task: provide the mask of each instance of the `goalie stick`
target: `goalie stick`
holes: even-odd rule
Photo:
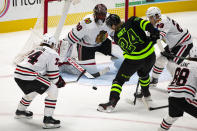
[[[108,67],[107,67],[102,70],[96,73],[92,74],[90,74],[90,73],[86,71],[84,74],[86,77],[91,79],[96,78],[100,76],[105,74],[105,73],[109,72],[110,68]],[[70,64],[74,67],[81,72],[83,72],[85,69],[78,64],[75,60],[76,59],[74,59],[70,57],[67,58],[67,59]]]
[[[83,75],[86,71],[85,69],[78,77],[75,81],[70,81],[66,82],[66,84],[73,83],[77,83],[79,80]]]

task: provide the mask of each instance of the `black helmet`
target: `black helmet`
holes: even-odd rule
[[[107,7],[103,4],[97,4],[94,8],[93,10],[94,14],[95,22],[98,22],[98,20],[102,20],[102,22],[104,22],[106,18],[107,12]]]
[[[107,26],[112,27],[112,25],[118,25],[121,21],[119,16],[115,14],[111,14],[107,17],[106,22]]]

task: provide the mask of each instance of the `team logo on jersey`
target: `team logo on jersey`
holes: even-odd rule
[[[84,20],[86,24],[88,24],[92,22],[90,19],[91,18],[87,18]]]
[[[0,17],[3,17],[6,13],[10,5],[10,0],[1,0],[0,3]]]

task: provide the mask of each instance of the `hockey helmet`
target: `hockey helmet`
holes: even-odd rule
[[[98,4],[94,7],[93,11],[95,22],[100,24],[104,23],[105,19],[106,19],[107,11],[107,7],[103,4]]]
[[[43,38],[41,43],[47,44],[47,45],[51,46],[53,43],[55,48],[56,46],[56,40],[54,36],[51,34],[47,33],[43,35]]]
[[[157,7],[151,7],[149,8],[148,8],[146,12],[146,15],[149,19],[149,17],[153,16],[155,20],[159,19],[155,16],[159,16],[160,19],[161,15],[161,10]]]
[[[116,25],[115,26],[119,24],[121,21],[119,16],[115,14],[111,14],[107,17],[106,21],[106,25],[110,27],[111,29],[112,25]]]

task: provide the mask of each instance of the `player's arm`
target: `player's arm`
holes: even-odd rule
[[[84,21],[79,22],[73,29],[72,27],[72,30],[68,33],[67,38],[68,42],[73,44],[78,43],[79,43],[83,40],[82,39],[84,36],[86,32],[85,24]]]
[[[50,81],[54,83],[58,88],[64,87],[65,83],[66,84],[62,77],[61,76],[59,72],[59,68],[58,66],[59,62],[59,58],[58,54],[52,54],[50,57],[49,62],[48,60],[47,71],[47,75]]]
[[[163,20],[157,24],[157,28],[160,32],[160,36],[161,35],[164,40],[167,33],[168,33],[171,27],[170,28],[171,24],[171,21],[168,19],[164,20]]]
[[[137,25],[144,31],[146,31],[150,32],[150,36],[151,42],[152,40],[155,44],[156,42],[157,41],[155,40],[160,39],[160,31],[154,28],[154,27],[150,22],[150,21],[142,19],[143,18],[136,17],[134,16],[130,18],[132,20],[130,21]]]

